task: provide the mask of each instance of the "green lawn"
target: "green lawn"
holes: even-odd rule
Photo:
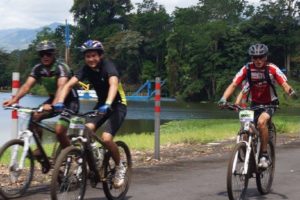
[[[234,138],[239,128],[239,123],[237,119],[219,119],[211,120],[201,119],[192,120],[172,121],[165,124],[161,126],[161,131],[160,144],[163,145],[181,143],[206,143],[220,141],[232,138]],[[154,143],[154,133],[143,133],[141,134],[130,134],[122,136],[117,136],[116,140],[122,140],[126,142],[131,149],[140,150],[148,150],[153,149]],[[274,117],[274,122],[277,128],[277,134],[299,134],[300,130],[300,117]]]

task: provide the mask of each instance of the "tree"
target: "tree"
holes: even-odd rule
[[[221,77],[229,75],[231,78],[233,71],[231,66],[241,66],[245,53],[244,47],[246,39],[241,33],[239,28],[239,23],[242,19],[241,17],[244,11],[241,7],[246,3],[243,1],[222,0],[217,2],[210,0],[199,1],[198,5],[190,8],[181,9],[177,9],[174,14],[173,31],[167,40],[168,54],[166,61],[169,78],[173,80],[172,83],[173,85],[177,78],[177,84],[169,91],[173,96],[176,90],[183,98],[191,100],[201,99],[204,100],[214,100],[217,96],[218,92],[224,87],[224,83],[229,81]]]
[[[132,15],[131,16],[131,22],[129,26],[130,29],[141,33],[144,38],[143,49],[140,53],[144,62],[149,64],[150,62],[154,64],[155,72],[152,77],[159,75],[164,79],[166,76],[166,71],[164,61],[167,52],[166,49],[166,38],[168,37],[171,26],[170,21],[170,16],[166,12],[165,8],[161,5],[159,5],[152,0],[145,0],[141,3],[137,3],[137,13]]]
[[[108,38],[104,45],[105,45],[107,53],[117,64],[121,73],[123,74],[123,79],[130,83],[134,84],[140,82],[140,77],[142,66],[141,58],[139,53],[144,40],[144,38],[139,32],[133,31],[123,31],[118,33]]]
[[[253,38],[253,42],[258,41],[264,43],[268,45],[271,52],[271,60],[280,66],[284,66],[288,69],[288,73],[290,76],[291,68],[291,59],[298,56],[296,49],[300,42],[299,33],[300,28],[299,19],[299,9],[300,3],[296,0],[278,0],[274,1],[268,0],[261,0],[262,4],[258,7],[256,11],[246,24],[243,31],[250,37]]]

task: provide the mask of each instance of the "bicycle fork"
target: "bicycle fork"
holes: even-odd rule
[[[19,145],[14,146],[14,148],[11,155],[10,168],[12,181],[15,182],[23,169],[25,164],[25,160],[30,146],[30,141],[33,134],[31,133],[33,132],[26,130],[28,131],[25,131],[19,132],[18,138],[22,139],[24,142],[24,146],[23,151],[21,155],[19,163],[18,162],[18,155]]]
[[[249,162],[250,158],[251,150],[251,146],[252,136],[250,135],[248,139],[248,143],[247,141],[240,141],[241,143],[245,143],[246,145],[246,150],[245,154],[246,152],[244,163],[242,174],[245,175],[248,173]],[[236,152],[233,165],[232,172],[233,174],[235,171],[238,158],[238,154],[241,152]]]

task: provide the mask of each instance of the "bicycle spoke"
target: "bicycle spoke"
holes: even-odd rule
[[[17,140],[12,140],[8,142],[1,148],[0,153],[0,192],[4,197],[9,198],[19,197],[22,196],[29,186],[33,176],[34,166],[33,158],[29,152],[23,163],[21,163],[21,158],[23,153],[23,141],[15,139]]]
[[[237,200],[242,199],[245,197],[248,184],[248,174],[244,174],[246,145],[243,143],[239,143],[235,148],[232,154],[231,158],[229,162],[227,174],[227,189],[229,197],[232,200]]]
[[[81,151],[74,146],[70,146],[61,152],[61,153],[57,159],[54,169],[51,184],[51,195],[52,199],[83,199],[85,191],[86,183],[86,170],[84,158],[81,155]]]
[[[121,187],[117,188],[114,187],[113,181],[115,173],[115,163],[110,155],[105,158],[104,163],[104,168],[105,172],[106,180],[103,184],[103,188],[106,196],[109,200],[120,200],[124,198],[129,188],[131,175],[131,169],[132,165],[131,161],[131,157],[129,149],[125,143],[118,141],[117,144],[119,149],[120,155],[120,162],[125,166],[126,170],[125,178],[124,183]]]

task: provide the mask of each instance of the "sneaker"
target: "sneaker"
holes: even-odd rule
[[[259,162],[258,167],[262,168],[266,168],[265,169],[269,167],[269,159],[267,155],[262,155]]]
[[[126,168],[121,162],[120,165],[115,168],[116,170],[113,182],[114,182],[114,186],[115,188],[119,188],[123,185],[125,181]]]

